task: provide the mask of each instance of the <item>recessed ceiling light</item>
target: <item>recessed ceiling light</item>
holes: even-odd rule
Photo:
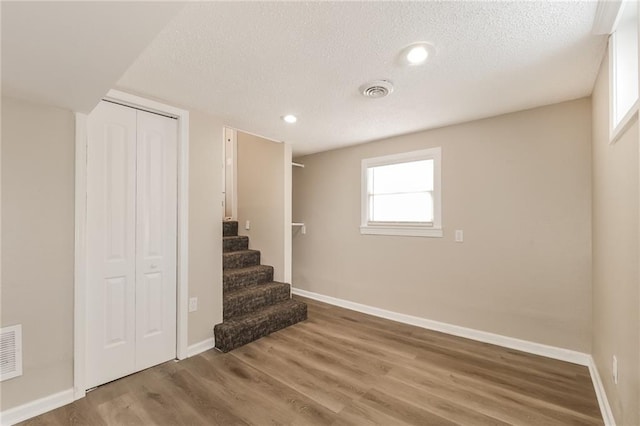
[[[428,57],[428,52],[424,46],[415,46],[409,51],[407,55],[407,59],[410,63],[414,64],[418,64],[424,62]]]
[[[297,122],[297,118],[295,115],[289,114],[282,117],[282,119],[286,122],[292,124]]]
[[[404,48],[402,55],[409,65],[418,65],[423,63],[430,57],[435,53],[435,48],[430,43],[424,42],[417,42],[419,43],[414,43]]]

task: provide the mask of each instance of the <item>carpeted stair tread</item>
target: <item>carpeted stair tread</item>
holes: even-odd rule
[[[260,264],[260,251],[256,250],[242,250],[238,251],[223,253],[223,270],[229,269],[242,268],[258,265]]]
[[[307,318],[307,307],[305,303],[290,299],[253,312],[243,316],[228,320],[216,325],[214,328],[216,347],[221,351],[226,352],[258,339],[279,330],[304,320]]]
[[[273,281],[274,269],[272,266],[264,265],[256,265],[248,267],[232,269],[228,269],[223,272],[223,292],[234,291],[246,287],[258,284],[267,283]]]
[[[240,317],[274,304],[290,298],[290,284],[275,282],[270,282],[239,289],[225,294],[223,306],[223,316],[224,320]]]
[[[246,236],[228,236],[223,238],[223,252],[230,252],[246,250],[249,248],[249,238]]]
[[[249,238],[245,236],[238,236],[238,221],[224,221],[223,229],[223,322],[214,326],[216,347],[222,351],[226,352],[301,321],[307,318],[307,304],[291,299],[289,284],[274,282],[274,267],[260,264],[261,256],[260,250],[249,250]]]
[[[223,221],[223,237],[232,236],[237,236],[238,232],[238,222],[236,221]]]

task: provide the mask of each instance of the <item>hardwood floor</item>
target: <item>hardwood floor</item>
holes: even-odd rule
[[[105,385],[87,394],[85,398],[23,423],[27,425],[201,425],[285,424],[308,425],[456,425],[603,425],[588,368],[413,327],[339,308],[300,297],[308,304],[309,320],[225,354],[213,350],[180,362],[169,362]]]

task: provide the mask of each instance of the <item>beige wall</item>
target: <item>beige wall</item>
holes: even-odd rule
[[[213,325],[222,322],[222,198],[222,163],[223,123],[214,117],[194,111],[190,111],[190,159],[189,220],[189,297],[198,297],[198,311],[189,313],[189,331],[188,342],[190,346],[213,336]]]
[[[71,388],[73,384],[73,329],[74,205],[75,135],[73,114],[68,111],[2,97],[2,261],[1,318],[2,326],[23,323],[24,355],[23,376],[0,383],[1,409],[5,410]],[[188,316],[188,345],[213,337],[213,326],[222,320],[222,233],[221,224],[222,178],[220,169],[222,158],[222,122],[215,118],[192,110],[190,116],[189,265],[189,295],[198,298],[199,309]]]
[[[74,239],[74,118],[72,113],[64,110],[2,97],[2,255],[1,326],[23,324],[23,375],[0,383],[2,410],[73,387],[73,303]]]
[[[640,425],[640,360],[639,291],[640,279],[638,266],[639,252],[639,172],[638,125],[637,121],[615,144],[609,144],[609,109],[608,58],[604,58],[593,94],[593,302],[593,355],[618,425]],[[616,386],[612,378],[612,358],[615,354],[618,358],[619,382]]]
[[[294,168],[293,217],[307,224],[307,235],[296,232],[293,238],[293,287],[411,315],[578,351],[591,352],[591,199],[590,174],[591,106],[589,98],[564,103],[317,154],[295,159],[305,164],[305,169]],[[437,146],[442,147],[442,206],[444,238],[436,238],[359,235],[361,159]],[[464,229],[465,243],[455,243],[453,237],[455,229]]]
[[[285,276],[284,245],[284,227],[285,215],[284,196],[285,180],[284,171],[285,147],[283,143],[277,143],[252,135],[237,131],[237,164],[238,192],[237,196],[239,229],[239,235],[246,235],[250,237],[250,249],[261,250],[261,263],[274,266],[274,280],[282,282]],[[249,219],[251,223],[250,230],[245,230],[245,223]]]

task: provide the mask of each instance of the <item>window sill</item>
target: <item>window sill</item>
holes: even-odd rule
[[[610,134],[610,144],[613,144],[618,141],[638,118],[639,105],[639,101],[637,100],[620,122],[615,129],[611,129]]]
[[[441,228],[428,227],[395,225],[381,226],[377,226],[362,225],[359,232],[363,235],[377,235],[400,236],[427,237],[432,237],[439,238],[443,237],[443,232]]]

